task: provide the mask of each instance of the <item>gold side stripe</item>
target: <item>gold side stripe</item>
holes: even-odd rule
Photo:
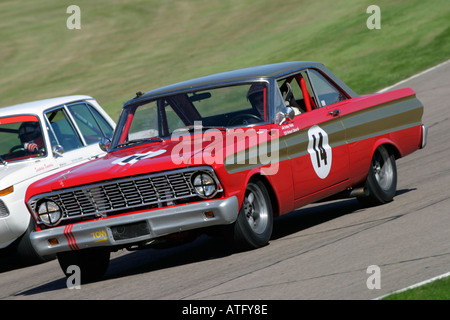
[[[420,125],[423,112],[423,106],[415,96],[410,96],[404,98],[375,106],[319,124],[322,129],[327,132],[330,146],[333,148],[346,144],[397,131]],[[308,128],[281,137],[278,142],[278,157],[279,161],[297,158],[308,154]],[[226,158],[225,163],[226,170],[231,173],[247,170],[263,165],[259,160],[260,153],[257,145]],[[272,143],[268,142],[266,150],[263,149],[261,155],[270,158],[271,154],[270,147]]]
[[[347,141],[351,143],[357,141],[383,134],[418,125],[421,123],[421,118],[423,114],[423,107],[419,100],[413,96],[409,99],[401,99],[400,101],[389,104],[385,104],[366,109],[356,113],[341,118],[346,129]]]

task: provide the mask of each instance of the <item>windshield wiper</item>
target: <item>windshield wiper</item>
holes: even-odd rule
[[[127,146],[132,144],[148,142],[164,142],[164,139],[163,139],[159,137],[154,137],[150,138],[138,139],[127,141],[117,145],[117,147],[122,147]]]

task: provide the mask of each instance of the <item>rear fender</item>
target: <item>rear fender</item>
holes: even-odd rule
[[[394,155],[395,159],[398,159],[402,157],[401,153],[400,153],[398,145],[393,141],[389,139],[385,138],[382,138],[377,140],[375,144],[373,146],[370,159],[371,160],[377,148],[379,148],[382,144],[386,147],[389,152],[389,153]]]

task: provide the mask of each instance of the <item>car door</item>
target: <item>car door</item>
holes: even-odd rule
[[[102,137],[106,137],[110,138],[113,130],[106,120],[87,103],[83,102],[80,102],[52,109],[46,112],[46,117],[48,122],[49,134],[53,151],[56,156],[56,161],[60,167],[72,165],[99,155],[103,153],[99,147],[98,142]]]
[[[349,161],[345,139],[345,129],[339,118],[339,112],[334,113],[335,103],[326,104],[332,99],[323,94],[332,94],[334,88],[339,96],[340,91],[334,87],[330,88],[325,78],[321,77],[309,70],[301,72],[279,81],[280,89],[284,99],[288,99],[288,104],[294,108],[296,115],[292,120],[283,124],[281,128],[285,137],[292,168],[294,189],[294,195],[296,200],[316,194],[323,190],[327,190],[330,194],[340,188],[349,179]],[[285,82],[289,82],[291,89],[291,98],[286,92]],[[325,98],[329,99],[322,102]]]

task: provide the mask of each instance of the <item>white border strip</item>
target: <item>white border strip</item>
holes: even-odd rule
[[[450,60],[448,60],[435,66],[425,70],[408,78],[397,83],[393,85],[380,90],[376,93],[380,93],[385,92],[391,89],[396,86],[400,85],[408,81],[418,77],[429,72],[434,70],[450,62]]]
[[[374,299],[375,300],[380,300],[390,295],[400,293],[408,290],[413,289],[432,282],[438,280],[445,278],[450,276],[450,272],[443,274],[435,277],[418,283],[402,289],[390,293]]]

